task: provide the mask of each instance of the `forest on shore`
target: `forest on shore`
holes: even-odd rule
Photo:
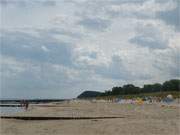
[[[105,92],[89,91],[85,91],[78,96],[78,98],[83,98],[98,97],[109,96],[126,95],[133,95],[153,93],[173,92],[180,92],[180,80],[178,79],[171,79],[173,80],[165,81],[165,82],[161,84],[161,83],[148,84],[144,84],[142,88],[134,85],[132,84],[128,84],[121,86],[116,86],[114,87],[110,90],[105,90]]]

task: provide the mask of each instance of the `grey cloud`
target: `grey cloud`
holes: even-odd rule
[[[170,1],[177,2],[179,0],[155,0],[156,3],[162,3],[160,4],[166,3]]]
[[[26,5],[26,2],[24,0],[20,1],[22,0],[12,0],[14,1],[10,0],[0,0],[0,5],[5,6],[13,5],[18,6],[22,6],[22,7]]]
[[[104,1],[94,0],[95,1],[91,1],[79,2],[81,3],[77,2],[77,3],[74,1],[75,2],[77,7],[82,7],[75,11],[75,15],[81,18],[76,24],[80,25],[89,30],[98,31],[103,31],[107,29],[111,24],[111,20],[109,19],[108,18],[106,12],[108,5],[108,1]],[[101,17],[102,15],[102,19]]]
[[[132,68],[128,67],[128,63],[127,63],[125,58],[124,60],[121,56],[117,55],[113,55],[111,58],[111,59],[110,63],[107,64],[103,63],[91,64],[91,61],[89,64],[89,60],[95,60],[95,62],[98,58],[99,57],[97,56],[102,57],[98,55],[98,52],[93,52],[91,53],[81,53],[79,57],[81,58],[83,55],[83,59],[78,60],[78,58],[77,58],[73,61],[77,60],[76,63],[75,68],[78,70],[86,70],[90,71],[96,75],[100,76],[103,78],[117,80],[136,80],[134,79],[142,80],[146,80],[151,78],[152,77],[151,75],[147,73],[139,72],[135,74],[132,73],[133,70],[134,72],[134,69],[130,69]]]
[[[10,56],[14,57],[18,59],[25,59],[35,61],[43,62],[47,62],[57,64],[71,65],[71,53],[72,45],[64,42],[60,42],[50,37],[36,37],[29,34],[19,32],[7,33],[9,32],[5,32],[2,34],[1,41],[1,52],[3,55]]]
[[[82,7],[81,10],[77,11],[76,14],[77,15],[82,17],[82,20],[77,23],[88,29],[99,31],[103,31],[108,28],[111,24],[111,20],[109,19],[104,19],[96,17],[97,16],[103,16],[107,18],[115,18],[119,16],[126,17],[135,17],[144,19],[149,17],[150,16],[144,13],[131,12],[133,13],[126,12],[122,12],[111,10],[111,6],[114,5],[118,5],[130,3],[131,4],[142,4],[147,0],[113,0],[109,1],[105,0],[98,1],[94,0],[96,1],[86,1],[78,4],[77,6],[81,6]],[[91,17],[94,16],[94,18]],[[75,2],[74,0],[73,2]]]
[[[111,1],[110,2],[110,3],[114,4],[118,4],[131,3],[138,4],[142,4],[147,0],[113,0]]]
[[[103,19],[99,18],[83,18],[82,20],[77,23],[80,25],[81,25],[86,28],[89,29],[97,31],[103,31],[110,26],[110,21],[108,20]]]
[[[177,7],[175,9],[168,11],[158,12],[157,11],[156,16],[158,19],[162,19],[166,24],[174,26],[175,30],[180,31],[180,1],[178,0],[177,1]]]
[[[157,0],[154,2],[162,5],[162,7],[166,4],[171,1],[175,3],[176,3],[177,6],[178,7],[172,10],[160,11],[155,12],[155,15],[153,11],[149,11],[145,12],[141,11],[134,11],[134,10],[126,12],[114,11],[116,10],[108,9],[106,11],[106,13],[112,17],[115,18],[119,16],[127,18],[133,18],[145,20],[147,19],[151,19],[155,20],[156,19],[160,19],[166,22],[167,24],[175,26],[175,30],[176,28],[179,32],[180,26],[180,7],[180,1],[178,0]],[[131,4],[139,6],[142,5],[143,7],[144,2],[147,2],[147,0],[117,0],[113,0],[109,2],[109,5],[116,5]]]
[[[158,54],[154,54],[159,58],[154,61],[153,66],[159,70],[164,72],[165,73],[171,77],[169,78],[179,78],[180,76],[180,50],[174,48],[170,48],[166,50],[163,52],[164,51],[160,52],[156,53]]]
[[[34,6],[38,5],[45,6],[55,6],[56,5],[56,1],[54,0],[34,0],[28,1],[30,0],[26,1],[28,0],[0,0],[0,5],[4,6],[8,6],[11,5],[23,7],[26,6],[34,5]]]
[[[142,26],[138,26],[136,30],[136,35],[132,38],[129,40],[129,42],[137,45],[143,47],[147,47],[151,49],[164,49],[168,48],[168,40],[167,38],[163,38],[162,33],[156,26],[150,24],[148,25]]]
[[[107,73],[103,72],[108,76],[112,77],[110,78],[119,79],[128,79],[129,75],[128,74],[128,70],[127,72],[125,67],[124,67],[122,59],[118,56],[112,56],[112,61],[106,72]]]
[[[112,60],[108,67],[104,65],[102,66],[96,67],[95,72],[96,70],[96,73],[106,78],[108,78],[118,80],[129,80],[129,81],[137,79],[140,80],[145,80],[150,78],[152,76],[145,75],[142,73],[137,73],[136,75],[132,74],[130,70],[128,70],[128,68],[126,66],[125,60],[124,60],[119,56],[113,55],[112,58]]]
[[[166,49],[167,47],[167,41],[164,41],[160,39],[146,36],[144,36],[140,35],[142,36],[137,36],[131,39],[130,40],[131,43],[134,43],[138,45],[143,47],[147,47],[153,49]]]
[[[147,0],[99,0],[101,1],[97,0],[94,0],[91,2],[96,3],[100,3],[113,4],[117,4],[115,5],[127,3],[132,3],[137,4],[135,3],[140,3],[140,4],[145,2]],[[89,0],[80,2],[75,0],[69,0],[65,2],[69,2],[77,4],[83,4],[81,3],[86,4],[90,1]]]
[[[122,60],[119,56],[114,55],[113,57],[112,55],[111,61],[108,65],[102,64],[93,65],[89,64],[88,60],[91,59],[93,60],[94,59],[98,56],[97,55],[96,53],[81,53],[79,57],[83,57],[84,59],[79,61],[77,57],[76,60],[77,60],[76,64],[76,68],[78,69],[85,70],[85,69],[92,72],[96,72],[94,73],[101,76],[104,78],[117,79],[117,80],[122,79],[122,80],[124,79],[128,79],[129,75],[129,74],[124,66],[124,64]]]
[[[106,9],[106,15],[107,13],[110,17],[115,18],[119,16],[123,17],[124,18],[128,18],[126,17],[131,18],[145,19],[149,19],[153,17],[148,13],[136,11],[127,11],[129,12],[125,11],[126,12],[122,11],[122,12],[114,10],[110,8],[108,9]],[[112,6],[116,6],[120,5],[119,6],[123,5],[127,4],[126,5],[130,4],[133,5],[137,5],[137,6],[145,4],[143,3],[148,1],[146,0],[111,0],[113,1],[108,1],[106,4],[110,6],[108,7]],[[128,10],[128,7],[127,8]]]
[[[90,58],[95,59],[98,57],[97,54],[97,52],[92,52],[89,56]]]
[[[67,31],[64,29],[56,28],[53,28],[49,29],[39,29],[35,30],[39,33],[41,34],[39,35],[47,35],[45,36],[50,35],[48,36],[57,35],[64,35],[74,38],[78,39],[82,38],[82,34],[80,33],[76,33],[71,31]]]
[[[42,3],[42,4],[46,6],[55,6],[56,5],[56,1],[52,0],[47,0]]]

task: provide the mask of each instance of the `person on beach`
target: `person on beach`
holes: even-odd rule
[[[25,100],[22,100],[20,103],[21,107],[24,107],[25,104]]]
[[[28,101],[25,101],[25,105],[23,106],[25,106],[25,110],[27,110],[29,105]]]

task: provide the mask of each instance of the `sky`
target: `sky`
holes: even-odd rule
[[[163,82],[171,79],[180,78],[180,0],[0,0],[0,15],[1,19],[0,24],[0,37],[1,41],[0,48],[0,69],[1,98],[71,98],[75,97],[85,90],[103,91],[111,89],[114,86],[120,86],[131,83],[140,87],[147,83]]]

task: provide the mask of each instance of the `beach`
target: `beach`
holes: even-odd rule
[[[72,101],[68,101],[51,103],[43,104],[31,104],[27,111],[21,112],[14,114],[14,116],[23,117],[62,117],[79,118],[83,117],[87,118],[89,117],[93,119],[74,119],[42,120],[32,120],[10,119],[0,119],[1,128],[0,133],[2,135],[108,135],[110,134],[117,135],[121,134],[126,135],[164,135],[180,135],[180,109],[179,105],[164,105],[156,103],[148,104],[124,104],[101,101],[79,100],[74,100]],[[96,119],[96,117],[102,117],[102,119]],[[106,117],[115,117],[111,118],[106,119]]]

